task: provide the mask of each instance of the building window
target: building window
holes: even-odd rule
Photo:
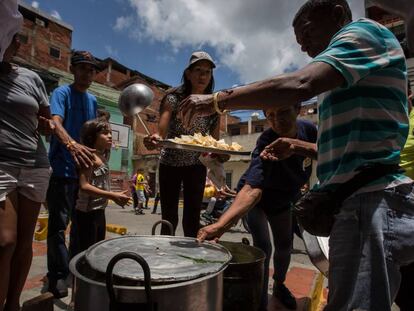
[[[259,133],[264,131],[264,126],[262,125],[255,125],[255,133]]]
[[[49,53],[53,58],[60,59],[60,49],[58,48],[50,47],[49,52]]]
[[[129,154],[129,150],[127,149],[122,149],[121,154],[121,171],[126,172],[128,171],[129,160],[130,160]]]
[[[240,128],[236,127],[237,128],[231,128],[230,130],[230,134],[234,136],[236,135],[240,135]]]
[[[232,172],[226,172],[226,177],[225,175],[226,180],[226,184],[231,190],[232,188]]]
[[[45,21],[41,19],[36,18],[35,21],[36,24],[42,27],[45,27],[46,25]]]
[[[28,42],[28,36],[24,34],[19,34],[18,37],[21,44],[27,44]]]

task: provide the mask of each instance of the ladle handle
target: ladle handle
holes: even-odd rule
[[[135,253],[131,252],[124,252],[114,256],[108,264],[106,271],[106,285],[110,301],[110,311],[118,310],[118,302],[116,299],[114,287],[113,282],[113,270],[115,266],[120,260],[125,259],[131,259],[135,261],[142,267],[144,274],[144,283],[146,295],[147,305],[147,311],[153,311],[153,306],[151,286],[151,278],[150,269],[148,264],[143,257]]]
[[[150,136],[151,134],[148,128],[141,118],[139,114],[136,114],[137,117],[142,125],[144,129],[147,134],[148,135]]]
[[[156,222],[155,222],[152,228],[151,233],[152,235],[156,235],[155,234],[156,227],[160,224],[163,224],[167,226],[168,227],[170,231],[170,235],[173,236],[175,235],[173,226],[169,221],[165,220],[160,220]]]

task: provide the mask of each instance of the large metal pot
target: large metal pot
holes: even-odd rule
[[[96,250],[100,243],[93,246],[88,250],[74,257],[70,264],[70,269],[75,278],[74,293],[75,311],[146,310],[154,310],[161,311],[166,310],[189,311],[217,311],[222,310],[223,288],[223,272],[231,258],[230,253],[223,247],[219,245],[202,244],[194,249],[194,253],[190,259],[194,259],[196,268],[199,264],[199,269],[188,269],[187,274],[184,267],[176,270],[169,257],[170,253],[178,250],[184,254],[192,253],[194,239],[168,236],[129,236],[114,239],[122,249],[123,238],[128,242],[136,240],[142,244],[142,241],[153,242],[158,256],[165,257],[171,271],[169,275],[166,266],[157,266],[160,261],[153,256],[148,256],[147,249],[142,249],[138,243],[135,245],[136,251],[131,254],[131,243],[124,248],[129,259],[122,259],[122,252],[112,248],[112,253],[103,262],[100,258],[91,264],[90,257],[97,254]],[[204,259],[206,252],[217,253],[220,258],[226,258],[225,262],[209,260],[211,267],[206,268],[202,258],[196,259],[201,255]],[[142,259],[148,264],[143,273],[141,268],[130,259],[138,260],[133,255],[143,252]],[[102,272],[100,265],[105,266],[109,259],[109,268],[114,268],[114,276]],[[163,247],[166,242],[171,243],[173,247],[169,254],[165,254]],[[108,279],[112,279],[113,286],[112,299],[117,301],[110,301],[111,289],[107,289]],[[181,260],[187,260],[189,256],[183,255]],[[124,260],[118,264],[110,260]],[[113,309],[116,305],[121,306],[117,309]],[[107,243],[112,240],[108,240],[101,243]]]
[[[224,272],[223,311],[255,311],[259,309],[263,287],[264,269],[264,265],[265,255],[263,251],[257,248],[248,245],[248,239],[247,242],[239,243],[223,241],[218,242],[232,253],[232,259]]]

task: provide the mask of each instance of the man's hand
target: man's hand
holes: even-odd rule
[[[211,115],[215,113],[215,109],[213,103],[213,97],[212,93],[207,95],[191,95],[184,99],[181,104],[181,108],[178,116],[181,121],[185,127],[190,128],[194,119],[199,118],[197,117],[207,116]]]
[[[38,124],[37,131],[42,135],[52,135],[56,127],[54,121],[50,119],[46,118],[42,116],[38,116]]]
[[[219,190],[218,189],[218,193],[224,197],[235,197],[237,194],[237,192],[232,190],[226,185],[224,186]]]
[[[277,161],[284,160],[288,158],[294,154],[294,147],[293,140],[290,138],[278,138],[278,139],[274,141],[274,142],[267,146],[265,148],[260,155],[262,159],[267,160]]]
[[[118,192],[114,192],[112,198],[113,201],[118,205],[122,207],[130,205],[131,197],[126,194],[130,191],[128,190],[124,190],[126,191]]]
[[[92,166],[95,158],[94,155],[95,149],[92,149],[85,146],[81,144],[75,142],[71,142],[66,145],[66,146],[68,150],[72,156],[77,166],[82,167],[88,168]]]
[[[199,230],[197,234],[197,240],[198,242],[202,242],[206,240],[214,240],[216,243],[225,231],[225,228],[220,226],[216,223],[213,224],[199,229]]]
[[[152,134],[154,135],[149,135],[144,138],[143,142],[145,146],[148,150],[153,150],[159,147],[159,141],[163,139],[157,134]]]

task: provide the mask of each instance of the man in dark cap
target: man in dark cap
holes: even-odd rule
[[[70,85],[63,85],[54,90],[50,98],[51,111],[56,127],[56,131],[62,132],[65,139],[62,144],[52,135],[50,146],[49,159],[53,172],[50,180],[47,198],[47,203],[49,211],[47,244],[47,254],[49,289],[57,299],[68,295],[67,286],[65,280],[69,273],[68,265],[70,257],[76,254],[76,224],[72,222],[70,245],[70,255],[65,244],[65,231],[75,209],[75,205],[78,192],[78,178],[76,167],[80,166],[89,167],[92,163],[93,155],[89,149],[79,143],[81,126],[87,121],[97,117],[97,99],[87,91],[95,77],[98,66],[97,61],[88,51],[75,51],[72,56],[70,69],[74,77],[74,82]]]

